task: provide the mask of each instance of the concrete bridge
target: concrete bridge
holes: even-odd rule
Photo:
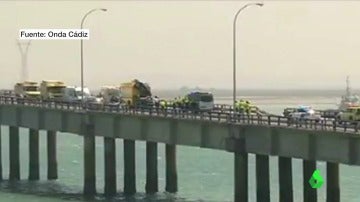
[[[158,110],[154,108],[142,109],[131,109],[111,106],[97,107],[91,106],[83,107],[75,103],[48,102],[35,100],[20,100],[12,97],[0,96],[0,124],[9,127],[9,157],[10,161],[9,180],[20,180],[19,143],[19,127],[29,128],[29,180],[39,180],[39,130],[47,130],[48,179],[57,179],[56,136],[56,131],[71,133],[83,136],[84,140],[84,195],[89,196],[96,194],[95,157],[95,136],[104,136],[105,194],[109,196],[116,194],[116,177],[115,138],[124,139],[124,194],[129,195],[136,193],[135,175],[135,141],[146,141],[146,193],[151,194],[158,192],[157,149],[157,143],[166,144],[166,192],[177,193],[176,145],[183,145],[222,150],[234,153],[234,201],[248,201],[248,153],[256,153],[256,185],[257,201],[270,201],[269,164],[269,155],[278,156],[279,176],[279,197],[281,202],[293,202],[292,169],[291,157],[303,159],[303,189],[304,201],[317,201],[317,190],[311,188],[308,181],[316,167],[316,161],[327,161],[327,201],[340,201],[339,172],[339,163],[354,165],[360,165],[360,141],[357,123],[344,123],[339,126],[336,122],[324,120],[320,122],[310,121],[291,121],[281,116],[246,116],[235,113],[230,110],[219,110],[207,113],[194,113],[177,109]],[[0,160],[0,172],[2,180],[2,168]]]

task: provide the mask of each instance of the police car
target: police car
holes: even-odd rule
[[[299,106],[299,107],[294,110],[294,111],[289,113],[288,116],[290,118],[294,120],[312,120],[319,121],[323,119],[319,113],[315,112],[316,111],[309,106]]]

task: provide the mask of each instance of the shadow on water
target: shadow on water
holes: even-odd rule
[[[73,187],[67,186],[55,181],[26,181],[28,180],[20,181],[11,181],[5,180],[0,183],[0,191],[6,193],[14,193],[19,194],[30,195],[40,197],[47,197],[65,200],[72,201],[100,202],[106,201],[109,202],[149,202],[147,201],[158,202],[201,202],[204,200],[188,200],[179,197],[173,194],[165,193],[160,193],[153,195],[147,195],[143,193],[138,193],[133,196],[129,197],[123,195],[123,193],[120,193],[115,196],[110,198],[106,197],[102,194],[98,194],[92,198],[88,198],[84,197],[82,193],[78,187]]]

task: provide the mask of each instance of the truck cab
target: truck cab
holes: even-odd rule
[[[63,101],[68,102],[74,102],[79,101],[79,100],[76,94],[76,89],[75,91],[76,87],[74,86],[68,86],[65,88],[63,88]]]
[[[213,109],[214,107],[214,99],[212,94],[208,92],[191,92],[185,96],[188,101],[189,101],[190,107],[192,110],[209,111]]]

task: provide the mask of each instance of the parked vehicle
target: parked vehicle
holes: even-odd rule
[[[83,93],[83,97],[82,94],[82,88],[80,87],[75,87],[75,92],[76,98],[79,102],[80,101],[83,99],[85,103],[98,103],[101,101],[95,97],[97,96],[92,95],[89,88],[85,87],[84,86]]]
[[[337,118],[341,124],[342,121],[360,121],[360,107],[349,107],[344,111],[339,113],[338,117]]]
[[[151,89],[149,85],[140,81],[136,79],[135,79],[130,82],[120,84],[120,89],[122,97],[122,98],[127,105],[131,107],[146,107],[153,106],[154,102],[152,96]]]
[[[323,119],[320,114],[320,113],[317,112],[309,106],[301,106],[297,108],[294,111],[289,113],[288,117],[292,119],[293,120],[312,120],[319,121]]]
[[[26,81],[21,83],[16,83],[14,87],[14,92],[16,97],[27,98],[38,98],[40,97],[40,93],[39,89],[38,84],[37,82],[30,81]]]
[[[62,100],[64,95],[64,90],[62,90],[66,88],[66,85],[63,83],[65,82],[54,80],[43,80],[40,85],[40,96],[42,99],[49,100]]]
[[[103,86],[100,91],[99,96],[101,99],[101,103],[108,105],[110,104],[113,105],[119,105],[121,102],[121,96],[120,89],[115,86]]]
[[[197,92],[192,92],[186,95],[185,98],[189,103],[188,108],[192,110],[207,111],[209,111],[213,109],[214,107],[214,99],[212,94],[208,92],[201,92],[195,91]]]

